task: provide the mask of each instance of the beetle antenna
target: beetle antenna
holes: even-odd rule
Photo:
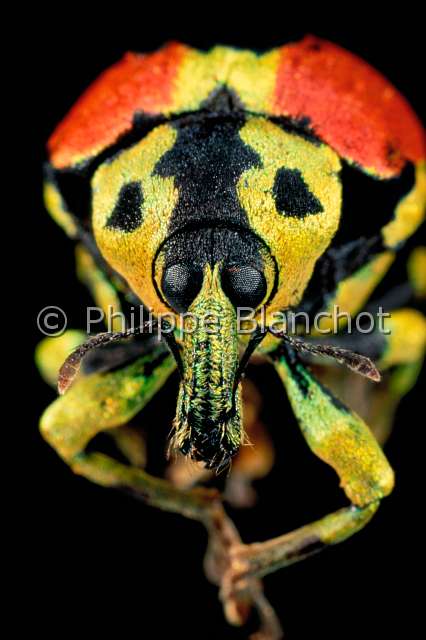
[[[275,337],[283,339],[286,342],[296,351],[310,353],[314,355],[330,357],[334,359],[340,364],[344,365],[351,370],[377,383],[382,379],[380,373],[371,359],[367,357],[347,349],[328,345],[313,344],[294,337],[290,336],[283,331],[277,330],[269,326],[268,329]]]
[[[140,326],[135,327],[123,332],[103,332],[91,337],[85,342],[76,348],[66,359],[59,370],[58,381],[57,385],[59,394],[64,394],[72,384],[80,369],[81,363],[86,354],[90,351],[99,347],[102,347],[122,339],[127,339],[147,332],[158,326],[158,322],[156,321],[148,321]]]

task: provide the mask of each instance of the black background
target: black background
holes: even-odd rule
[[[204,578],[201,565],[206,539],[200,525],[150,508],[124,495],[97,487],[73,475],[40,438],[37,429],[38,416],[55,396],[30,365],[25,375],[29,391],[21,409],[29,409],[29,420],[20,433],[26,444],[18,463],[31,471],[19,506],[25,521],[19,555],[26,558],[18,577],[21,582],[20,601],[24,618],[30,604],[33,632],[65,632],[80,634],[116,632],[122,637],[246,638],[248,633],[230,629],[224,621],[216,590]],[[318,21],[304,5],[291,16],[285,8],[271,12],[241,8],[238,19],[232,21],[215,5],[199,7],[205,13],[171,16],[165,5],[150,8],[124,8],[108,16],[106,7],[89,23],[86,12],[69,7],[57,15],[51,13],[45,27],[27,25],[20,50],[18,89],[24,96],[15,103],[23,106],[18,144],[25,145],[25,186],[20,182],[20,197],[30,196],[25,238],[26,299],[30,298],[30,336],[34,345],[40,337],[35,328],[35,315],[45,305],[58,305],[68,313],[70,326],[83,327],[87,293],[77,285],[73,270],[73,247],[44,211],[41,199],[41,169],[46,138],[80,93],[105,67],[117,60],[126,49],[150,50],[173,38],[204,48],[218,42],[263,50],[310,32],[329,38],[364,57],[386,75],[406,96],[420,114],[423,110],[420,26],[412,15],[413,7],[405,6],[406,18],[391,14],[375,20],[360,8],[355,16],[346,8]],[[267,577],[265,590],[279,613],[290,640],[319,636],[364,638],[392,636],[397,625],[403,625],[402,637],[412,637],[422,616],[418,585],[421,557],[422,450],[418,440],[423,421],[419,388],[402,402],[395,430],[385,450],[397,474],[397,488],[366,529],[350,540],[314,558]],[[290,414],[281,385],[268,369],[255,373],[265,397],[264,420],[269,426],[277,446],[277,465],[270,477],[256,484],[262,499],[255,510],[234,515],[245,541],[262,540],[301,525],[341,506],[345,502],[334,473],[310,454]],[[176,379],[146,409],[146,423],[151,446],[160,455],[173,414]]]

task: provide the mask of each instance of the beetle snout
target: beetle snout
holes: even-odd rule
[[[173,438],[172,446],[195,459],[205,461],[207,468],[216,468],[225,464],[237,452],[242,440],[241,398],[239,385],[235,390],[235,383],[239,361],[236,310],[223,291],[220,282],[219,265],[212,269],[208,265],[205,270],[202,288],[189,308],[189,313],[185,320],[182,343],[182,375],[175,422],[175,434]]]

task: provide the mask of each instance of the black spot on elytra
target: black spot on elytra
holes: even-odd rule
[[[143,218],[142,214],[143,196],[140,182],[135,182],[126,183],[120,190],[117,202],[105,226],[111,228],[127,232],[135,231],[141,225]]]
[[[277,171],[273,189],[273,193],[277,210],[284,215],[300,218],[303,218],[308,215],[317,214],[322,212],[323,208],[320,201],[311,192],[303,179],[301,172],[297,169],[288,169],[283,167]]]

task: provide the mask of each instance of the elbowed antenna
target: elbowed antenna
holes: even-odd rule
[[[276,337],[282,339],[292,348],[297,351],[310,353],[314,355],[330,357],[351,370],[375,382],[378,382],[382,379],[380,373],[371,359],[366,356],[356,353],[350,350],[330,345],[313,344],[291,336],[282,331],[268,327],[268,331]]]

